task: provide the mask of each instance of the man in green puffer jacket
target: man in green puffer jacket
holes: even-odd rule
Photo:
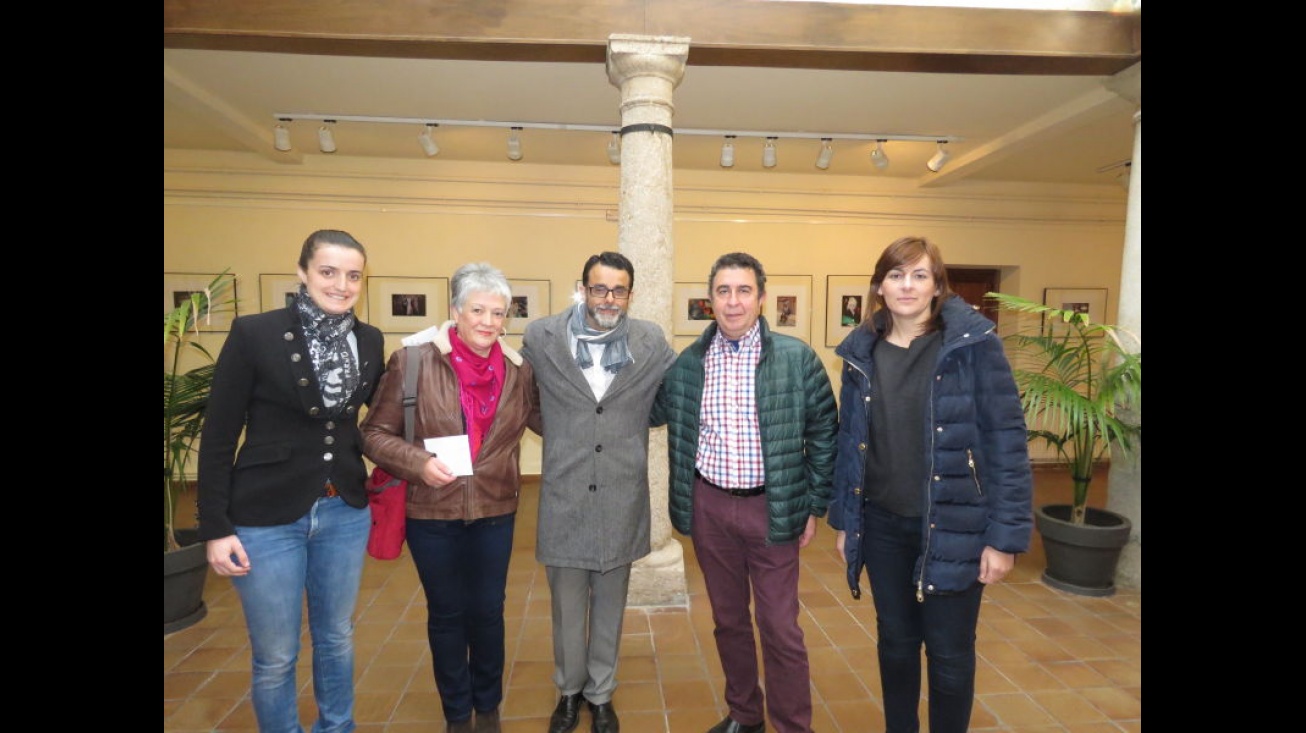
[[[665,376],[651,418],[652,425],[667,423],[670,472],[670,518],[675,529],[691,538],[713,611],[717,649],[725,676],[728,716],[707,733],[763,733],[766,715],[777,733],[810,733],[812,710],[808,656],[798,618],[799,550],[810,543],[831,499],[838,412],[828,375],[816,352],[797,338],[772,332],[761,314],[767,276],[759,260],[745,253],[729,253],[718,258],[708,277],[715,321],[696,342],[682,352]],[[750,602],[754,606],[766,675],[766,695],[761,686]]]

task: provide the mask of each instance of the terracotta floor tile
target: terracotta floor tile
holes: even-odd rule
[[[1141,593],[1123,590],[1108,598],[1077,597],[1041,583],[1041,546],[1021,557],[1007,582],[985,589],[977,638],[976,700],[971,733],[1141,733]],[[715,646],[710,608],[690,540],[677,536],[686,552],[688,606],[626,609],[615,705],[628,733],[702,733],[725,716],[724,683]],[[356,715],[359,733],[441,733],[443,722],[426,635],[426,603],[409,556],[393,561],[367,560],[356,627]],[[814,729],[820,733],[883,733],[874,608],[865,581],[861,600],[852,600],[827,527],[800,555],[800,624],[807,639],[812,672]],[[164,638],[165,733],[258,733],[249,697],[250,652],[239,601],[228,579],[211,576],[205,590],[209,614],[195,626]],[[541,733],[559,694],[553,684],[551,608],[547,582],[533,555],[535,504],[523,500],[509,574],[505,612],[506,672],[502,722],[504,733]],[[307,728],[315,717],[311,688],[311,644],[306,631],[297,672],[302,721]],[[589,730],[588,711],[577,733]],[[923,730],[927,729],[926,705],[922,703]]]

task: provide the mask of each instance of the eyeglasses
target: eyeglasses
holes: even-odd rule
[[[629,288],[623,287],[609,288],[604,285],[587,286],[588,293],[593,297],[601,299],[606,298],[610,293],[618,300],[625,300],[629,298],[631,292]]]

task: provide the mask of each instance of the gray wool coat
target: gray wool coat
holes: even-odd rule
[[[521,352],[534,369],[543,425],[543,459],[537,530],[536,559],[545,565],[603,572],[632,563],[650,552],[650,502],[648,477],[649,414],[663,376],[676,357],[659,326],[649,321],[629,318],[629,348],[634,361],[620,370],[599,402],[576,362],[569,341],[568,318],[574,309],[569,309],[528,324]]]

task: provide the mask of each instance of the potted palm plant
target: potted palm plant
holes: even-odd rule
[[[1095,463],[1113,456],[1127,458],[1141,436],[1141,423],[1133,420],[1134,408],[1141,405],[1141,344],[1135,349],[1132,335],[1115,326],[1092,322],[1087,313],[1040,304],[1010,294],[988,293],[1002,309],[1016,314],[1017,327],[1005,336],[1025,414],[1030,441],[1040,441],[1055,452],[1058,462],[1069,471],[1073,487],[1071,504],[1052,504],[1035,508],[1035,525],[1042,537],[1048,564],[1042,578],[1049,586],[1083,595],[1103,596],[1113,594],[1118,561],[1132,529],[1129,519],[1121,514],[1088,506]]]
[[[233,311],[235,306],[234,275],[224,270],[203,290],[192,293],[164,315],[164,520],[165,634],[185,628],[201,620],[206,613],[202,597],[207,568],[204,544],[199,542],[195,529],[177,529],[180,498],[189,486],[191,461],[196,449],[210,392],[214,366],[213,357],[196,338],[200,323],[218,313]]]

